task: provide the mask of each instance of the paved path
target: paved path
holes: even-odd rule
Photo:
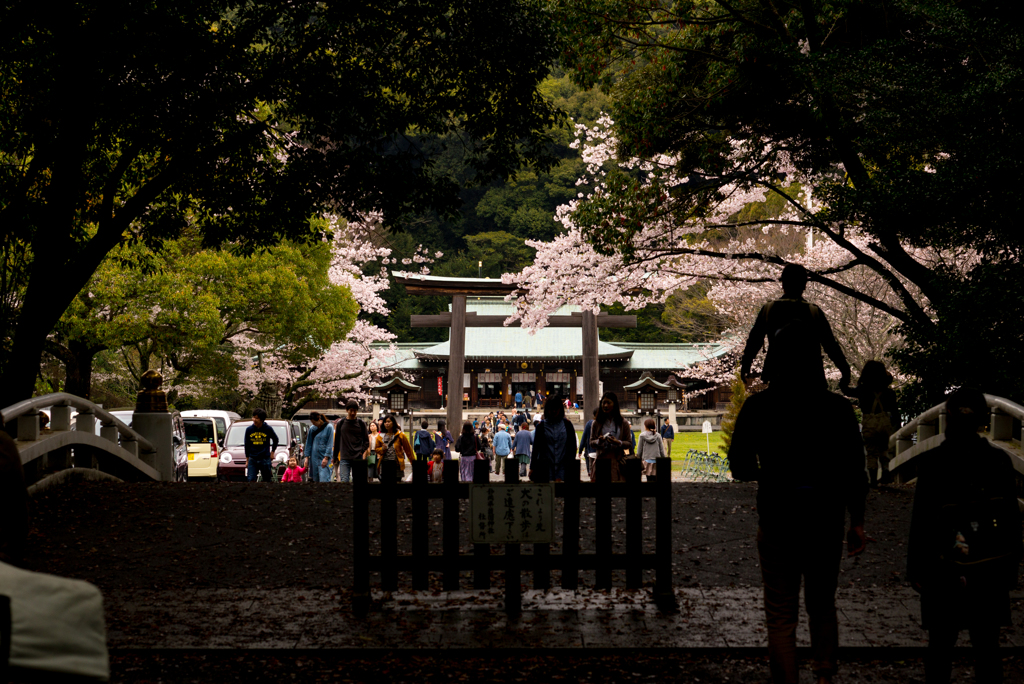
[[[208,590],[161,592],[131,591],[106,597],[111,649],[368,649],[510,649],[542,645],[549,649],[627,649],[648,648],[697,649],[759,649],[767,646],[759,589],[695,588],[677,589],[678,613],[664,614],[655,607],[647,590],[524,591],[522,615],[513,619],[504,614],[501,590],[374,594],[374,608],[365,620],[353,618],[346,595],[324,590]],[[925,634],[919,627],[919,603],[913,590],[856,589],[838,593],[841,649],[917,649],[926,645]],[[1024,647],[1024,596],[1014,600],[1014,628],[1003,630],[1002,645],[1011,649]],[[810,646],[805,615],[798,630],[798,645]]]

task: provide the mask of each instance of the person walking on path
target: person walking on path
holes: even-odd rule
[[[851,376],[850,368],[825,316],[817,306],[802,299],[807,281],[807,270],[799,264],[788,264],[783,270],[780,278],[783,289],[783,297],[768,303],[762,307],[748,336],[741,361],[741,375],[746,383],[751,380],[751,365],[762,348],[766,335],[769,343],[760,379],[768,384],[777,377],[783,377],[788,370],[779,364],[772,347],[780,331],[791,330],[808,341],[806,353],[813,355],[818,362],[815,382],[825,388],[826,382],[820,356],[822,348],[841,373],[840,388],[845,394],[848,390]]]
[[[505,425],[500,425],[494,437],[495,467],[496,474],[501,474],[503,467],[507,467],[506,460],[512,449],[512,441]]]
[[[368,446],[366,452],[366,457],[368,468],[368,481],[370,482],[379,477],[377,466],[378,457],[375,448],[378,436],[380,432],[379,426],[376,421],[371,421],[368,427]]]
[[[437,430],[435,434],[434,448],[440,448],[445,455],[445,460],[451,460],[451,447],[454,442],[451,432],[447,430],[445,420],[439,420],[437,424]]]
[[[565,418],[564,406],[559,395],[553,395],[547,403],[544,418],[538,425],[535,434],[532,455],[531,476],[540,469],[547,471],[541,481],[563,482],[567,465],[575,464],[576,442],[575,431],[571,422]]]
[[[478,436],[481,452],[488,461],[490,474],[494,472],[494,457],[493,446],[491,443],[490,432],[488,427],[485,423],[481,428],[480,432]]]
[[[820,359],[808,354],[798,335],[786,334],[775,340],[778,368],[787,370],[775,376],[767,389],[748,398],[737,417],[728,456],[734,479],[758,482],[757,507],[759,518],[757,541],[763,585],[771,678],[777,684],[797,684],[799,673],[796,647],[800,586],[804,583],[804,600],[809,620],[813,671],[819,684],[830,683],[837,667],[838,627],[835,600],[842,549],[845,518],[849,511],[851,529],[847,537],[848,556],[861,553],[867,543],[863,528],[867,487],[863,450],[852,405],[844,397],[828,392],[820,381]],[[802,406],[801,421],[816,433],[829,437],[816,448],[796,448],[777,438],[779,406]]]
[[[625,479],[621,469],[626,453],[633,454],[633,437],[629,422],[622,417],[616,395],[612,392],[606,392],[602,397],[589,437],[590,448],[597,452],[597,460],[606,460],[610,463],[611,481],[624,483]],[[592,478],[597,477],[595,468]]]
[[[663,438],[656,432],[657,424],[655,418],[647,418],[644,422],[645,429],[638,440],[637,455],[642,461],[643,474],[647,477],[647,481],[654,481],[656,474],[656,458],[667,457],[667,450]]]
[[[279,439],[275,431],[264,423],[267,418],[266,410],[257,407],[253,412],[251,425],[246,428],[244,435],[244,446],[246,458],[247,478],[248,482],[256,482],[258,473],[264,482],[271,482],[273,478],[271,468],[271,458],[273,453],[278,447]]]
[[[384,421],[384,430],[377,435],[374,447],[377,455],[378,467],[382,469],[385,461],[397,461],[396,476],[399,482],[404,477],[405,459],[414,460],[415,456],[406,434],[399,429],[398,421],[392,415],[388,415]]]
[[[352,472],[352,464],[357,460],[364,459],[369,442],[368,437],[368,430],[363,420],[357,417],[358,409],[358,403],[354,400],[349,400],[346,404],[346,418],[340,421],[335,434],[334,447],[334,459],[338,466],[339,481],[345,483],[351,482]]]
[[[416,456],[416,460],[430,460],[434,447],[434,439],[428,428],[428,420],[421,420],[420,429],[416,433],[414,437],[414,451]]]
[[[590,454],[595,453],[590,446],[590,436],[594,420],[599,412],[596,407],[592,412],[592,418],[586,422],[581,437],[578,448],[578,455],[582,456],[585,461],[588,477],[592,476],[592,466]]]
[[[671,453],[673,441],[674,441],[675,429],[670,420],[666,417],[660,432],[660,435],[664,444],[666,455],[671,459]]]
[[[523,396],[521,392],[517,391],[514,397],[515,405],[515,409],[521,409],[523,401]]]
[[[870,486],[874,486],[879,482],[878,467],[882,469],[881,481],[887,483],[889,470],[889,438],[901,425],[896,394],[890,386],[894,378],[880,361],[872,360],[865,363],[854,394],[862,413],[861,434],[865,449]]]
[[[465,422],[460,436],[455,445],[455,449],[460,455],[459,461],[460,479],[465,482],[472,482],[473,476],[474,464],[480,451],[479,441],[473,430],[471,423]]]
[[[312,427],[308,433],[304,449],[307,465],[310,471],[310,481],[327,483],[331,481],[332,469],[334,434],[334,427],[320,412],[314,411],[309,414]],[[315,471],[316,477],[312,477]]]
[[[989,410],[983,393],[966,387],[951,394],[946,401],[945,441],[914,459],[920,459],[912,512],[908,548],[907,579],[920,594],[922,626],[929,631],[925,664],[926,684],[950,683],[953,650],[960,631],[968,628],[975,659],[975,680],[981,684],[1003,681],[999,641],[1000,625],[1011,625],[1010,591],[1016,588],[1019,563],[1022,555],[1021,520],[1015,489],[1015,473],[1010,455],[990,444],[979,432],[988,422]]]
[[[302,482],[302,474],[306,472],[307,468],[305,467],[299,467],[296,458],[293,457],[288,460],[286,469],[281,478],[281,482]]]
[[[514,448],[516,458],[519,464],[520,472],[520,477],[526,477],[531,459],[531,452],[534,441],[534,433],[531,429],[531,424],[527,422],[521,425],[514,438]]]

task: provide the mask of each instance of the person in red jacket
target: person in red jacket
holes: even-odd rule
[[[298,467],[297,459],[291,457],[288,461],[287,467],[282,477],[281,482],[302,482],[301,475],[306,471],[306,467]]]

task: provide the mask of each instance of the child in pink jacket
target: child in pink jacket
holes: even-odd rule
[[[306,467],[299,468],[297,465],[297,460],[291,457],[288,461],[288,466],[282,477],[281,482],[301,482],[302,480],[301,475],[306,471]]]

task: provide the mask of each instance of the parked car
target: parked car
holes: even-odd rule
[[[235,481],[246,481],[246,460],[244,448],[245,430],[252,424],[251,420],[235,421],[229,428],[224,444],[220,466],[220,476],[224,479]],[[301,441],[303,433],[302,426],[296,421],[269,419],[264,423],[274,430],[278,438],[278,446],[272,457],[275,474],[278,478],[287,466],[287,461],[290,456],[294,456],[301,461],[303,451]],[[225,456],[230,456],[230,463],[228,460]]]
[[[186,419],[193,417],[211,417],[216,421],[217,433],[219,439],[218,443],[220,447],[224,447],[224,440],[227,434],[229,426],[234,422],[243,419],[238,413],[232,411],[212,410],[190,410],[181,412],[182,417]]]
[[[170,411],[172,422],[172,436],[174,468],[174,481],[186,482],[189,474],[187,441],[185,427],[181,414],[176,411]],[[133,419],[134,409],[115,409],[109,411],[112,415],[122,421],[129,427],[133,427],[132,421]],[[97,430],[99,427],[99,421],[97,421]]]
[[[217,477],[220,456],[218,452],[218,445],[223,441],[217,428],[217,419],[213,417],[183,417],[187,444],[188,474],[190,478],[198,477],[213,478]]]

